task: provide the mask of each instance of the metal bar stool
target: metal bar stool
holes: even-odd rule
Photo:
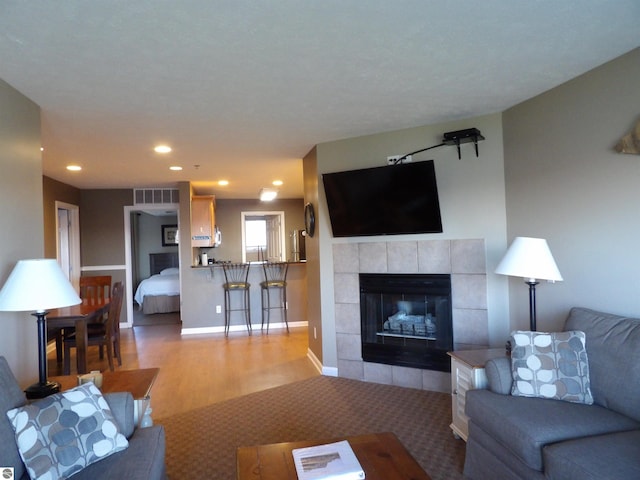
[[[226,263],[222,265],[225,278],[225,282],[223,285],[225,295],[224,299],[225,305],[225,336],[228,336],[230,326],[231,312],[236,311],[244,311],[247,328],[249,335],[252,333],[250,311],[250,283],[248,283],[249,263]],[[231,308],[231,300],[230,295],[231,291],[238,291],[243,293],[242,298],[242,306],[239,308]]]
[[[287,317],[286,280],[288,268],[288,263],[284,262],[263,262],[264,280],[261,284],[262,318],[262,322],[261,329],[264,328],[265,316],[266,312],[267,333],[268,335],[270,320],[270,314],[272,309],[282,309],[282,319],[283,317],[288,334],[289,330]],[[272,306],[270,293],[273,289],[279,291],[280,297],[280,302],[276,305]]]

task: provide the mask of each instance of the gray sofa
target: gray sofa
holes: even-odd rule
[[[122,392],[103,395],[107,402],[122,432],[128,440],[129,444],[125,450],[113,454],[88,466],[71,477],[75,480],[90,479],[167,479],[164,459],[165,457],[165,438],[163,426],[135,429],[134,420],[134,406],[131,394]],[[28,474],[17,449],[14,431],[6,415],[7,411],[25,405],[27,401],[4,357],[0,356],[0,467],[14,467],[15,479],[29,479]]]
[[[565,322],[564,331],[579,330],[585,332],[591,390],[594,402],[590,405],[563,401],[510,395],[512,382],[510,358],[505,357],[489,361],[486,366],[489,389],[467,391],[465,411],[469,418],[469,431],[464,470],[465,478],[476,480],[494,479],[508,480],[512,479],[593,480],[640,478],[640,319],[628,318],[581,308],[573,308]]]

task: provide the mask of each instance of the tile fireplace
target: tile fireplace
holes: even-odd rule
[[[450,372],[430,369],[419,366],[394,365],[364,359],[362,350],[360,274],[385,274],[402,275],[443,274],[450,277],[451,288],[450,299],[453,349],[479,348],[488,345],[487,280],[485,243],[483,239],[444,239],[440,240],[358,242],[334,243],[333,248],[334,306],[337,362],[337,373],[340,377],[351,378],[371,382],[446,392],[450,392]],[[430,309],[435,307],[435,302],[427,299],[432,319],[443,315]],[[382,323],[398,312],[384,313]],[[436,331],[441,329],[437,322]]]

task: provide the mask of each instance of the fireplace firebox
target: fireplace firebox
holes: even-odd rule
[[[379,363],[450,372],[450,362],[446,353],[453,349],[452,312],[451,303],[451,279],[449,274],[359,274],[360,294],[362,357],[365,362]]]

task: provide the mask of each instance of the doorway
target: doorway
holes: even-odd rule
[[[177,217],[178,213],[178,206],[158,205],[146,205],[142,206],[124,206],[125,246],[125,263],[126,275],[125,298],[127,317],[127,327],[133,326],[134,310],[134,289],[137,285],[137,280],[140,275],[146,276],[144,270],[142,273],[137,261],[138,255],[138,247],[132,240],[136,231],[132,218],[135,214],[145,212],[160,216],[171,215],[176,215],[175,224],[179,222]],[[157,243],[161,245],[161,231],[158,227],[157,234]],[[144,255],[149,255],[147,251]]]
[[[56,215],[56,254],[58,263],[68,279],[75,289],[79,292],[79,281],[81,269],[80,250],[79,206],[58,201],[55,201]]]
[[[248,212],[241,212],[242,240],[242,262],[267,261],[273,262],[280,261],[284,261],[286,248],[285,243],[285,232],[284,211],[252,211]]]

